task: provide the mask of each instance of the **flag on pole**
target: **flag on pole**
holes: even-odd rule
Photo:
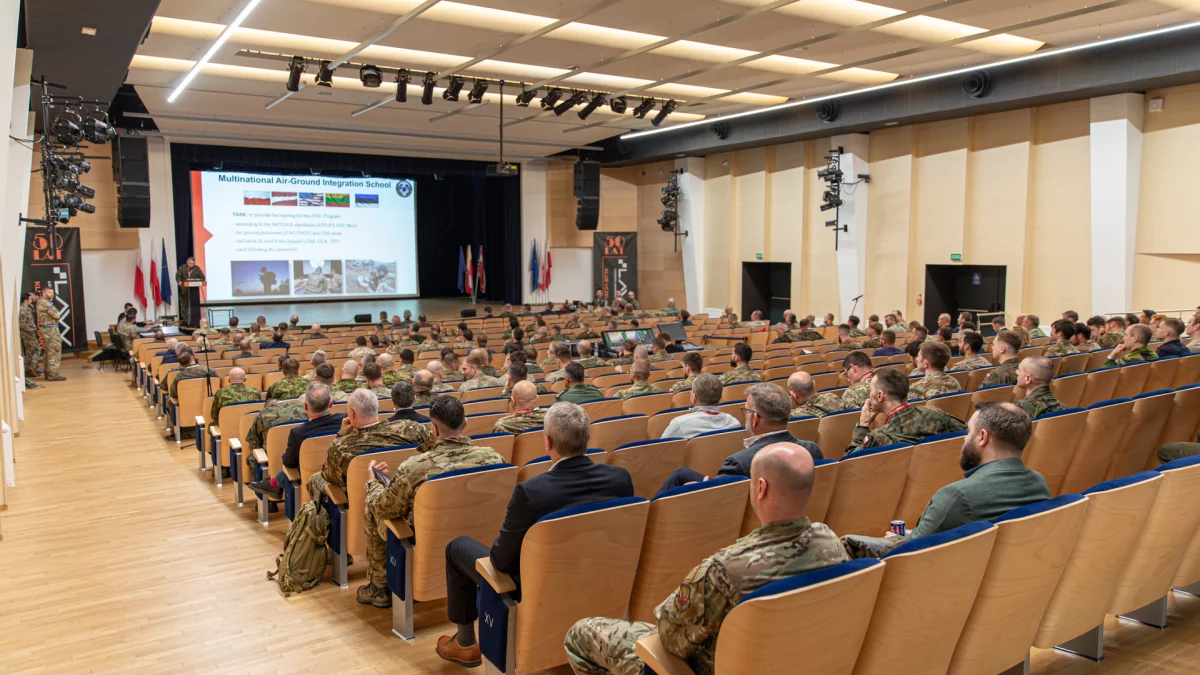
[[[465,286],[465,293],[473,296],[472,286],[473,268],[473,264],[470,245],[468,245],[466,251],[466,263]]]
[[[531,285],[530,292],[535,294],[538,290],[540,277],[536,239],[532,243],[530,269],[531,277]]]
[[[484,262],[484,250],[482,245],[481,245],[478,258],[478,262],[476,270],[477,279],[476,288],[479,293],[486,293],[486,282]]]
[[[458,283],[457,287],[460,293],[465,293],[465,289],[464,280],[466,272],[465,265],[465,259],[464,248],[460,246],[460,255],[458,263]]]
[[[135,265],[134,295],[139,301],[144,309],[147,307],[147,299],[145,293],[145,282],[142,267],[142,254],[141,247],[139,246],[137,259]]]
[[[545,254],[545,288],[548,292],[551,284],[551,277],[552,261],[550,252],[547,246]]]
[[[162,304],[162,297],[160,288],[160,284],[157,265],[155,257],[152,254],[151,259],[149,277],[151,289],[151,295],[154,301],[155,308]],[[140,258],[140,249],[139,256]]]
[[[164,239],[162,243],[161,254],[162,263],[160,272],[161,274],[160,288],[161,298],[161,304],[166,305],[170,305],[172,300],[171,289],[171,277],[168,268],[168,262]]]

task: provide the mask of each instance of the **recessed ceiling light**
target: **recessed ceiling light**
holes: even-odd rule
[[[94,27],[83,26],[81,29],[81,33],[85,35],[91,36],[95,36],[97,33],[97,29]]]

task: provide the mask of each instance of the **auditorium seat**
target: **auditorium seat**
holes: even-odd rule
[[[462,393],[460,400],[465,405],[472,402],[496,398],[500,397],[504,387],[496,387],[486,387],[475,389]]]
[[[336,432],[329,432],[308,437],[301,444],[299,451],[299,469],[283,468],[291,485],[284,485],[285,502],[290,496],[291,506],[288,511],[289,519],[293,518],[295,511],[310,499],[306,486],[311,475],[321,471],[327,458],[330,445],[336,436]]]
[[[954,378],[959,384],[962,392],[968,392],[967,386],[969,383],[971,371],[957,371],[953,372],[947,372],[947,374]]]
[[[523,466],[535,458],[540,457],[546,453],[545,440],[543,427],[535,427],[519,433],[515,438],[512,463],[518,466]]]
[[[943,487],[963,478],[960,460],[961,451],[967,432],[963,430],[929,436],[913,446],[912,457],[902,491],[892,519],[904,521],[909,529],[913,528],[934,494]]]
[[[1133,399],[1113,399],[1100,402],[1088,407],[1087,423],[1069,468],[1060,488],[1060,494],[1079,493],[1104,480],[1113,458],[1121,442],[1128,419],[1133,407]]]
[[[1133,397],[1143,392],[1144,386],[1150,374],[1152,363],[1134,363],[1117,368],[1118,375],[1111,398],[1126,398]]]
[[[272,384],[284,378],[281,370],[270,370],[268,371],[263,371],[263,385],[262,390],[265,394]],[[277,367],[272,365],[272,368]]]
[[[1033,432],[1022,454],[1022,459],[1027,467],[1040,473],[1045,479],[1052,496],[1057,496],[1071,464],[1087,425],[1088,411],[1081,408],[1067,408],[1063,410],[1045,414],[1033,422]]]
[[[1070,407],[1076,407],[1081,405],[1081,401],[1088,378],[1085,372],[1055,377],[1050,384],[1051,392],[1057,400],[1065,406]]]
[[[603,375],[592,379],[590,383],[594,386],[602,390],[615,386],[629,386],[630,380],[630,376],[626,373],[614,373],[616,374]]]
[[[1113,366],[1090,371],[1087,375],[1087,380],[1079,403],[1079,407],[1089,407],[1096,403],[1117,398],[1113,396],[1120,374],[1120,368]]]
[[[973,393],[964,391],[937,395],[925,400],[927,406],[939,409],[961,420],[966,421],[974,409],[972,403]],[[970,371],[963,371],[964,375]]]
[[[1133,474],[1142,470],[1155,454],[1158,448],[1157,441],[1162,432],[1174,403],[1174,391],[1167,389],[1135,395],[1131,412],[1124,426],[1124,434],[1110,462],[1106,476],[1106,481]]]
[[[815,460],[814,467],[814,486],[806,510],[806,516],[812,522],[824,522],[833,493],[836,486],[837,473],[840,465],[840,461],[829,459]],[[748,499],[742,522],[740,536],[745,536],[761,525],[758,516],[751,507]]]
[[[1160,390],[1166,388],[1174,388],[1173,383],[1180,366],[1180,357],[1166,357],[1157,359],[1149,364],[1149,375],[1144,383],[1140,393]]]
[[[989,402],[1007,402],[1012,400],[1014,385],[997,384],[978,388],[973,392],[971,401],[973,409],[982,403]]]
[[[691,389],[689,388],[674,393],[672,399],[672,405],[675,407],[686,407],[690,406],[691,398]]]
[[[486,447],[491,447],[506,460],[504,462],[511,462],[514,453],[515,445],[515,436],[507,432],[492,432],[488,431],[471,437],[471,444],[475,446]]]
[[[853,534],[880,536],[887,531],[900,499],[915,446],[904,444],[893,444],[860,450],[840,460],[836,486],[826,516],[825,523],[839,535]]]
[[[419,454],[418,445],[394,446],[369,450],[351,459],[346,472],[346,489],[344,499],[332,498],[335,503],[346,510],[345,547],[348,555],[356,556],[365,562],[366,541],[364,537],[365,517],[366,484],[375,477],[367,470],[370,462],[387,463],[391,475],[407,459]],[[330,542],[331,546],[335,543],[331,535]]]
[[[969,371],[970,376],[967,385],[964,390],[973,392],[979,388],[990,372],[994,368],[980,368]]]
[[[1086,372],[1091,372],[1102,368],[1104,363],[1108,360],[1108,356],[1111,351],[1112,350],[1103,349],[1090,353],[1087,365]]]
[[[566,664],[563,642],[567,630],[580,619],[593,616],[626,617],[646,525],[650,502],[634,497],[559,510],[542,518],[527,531],[521,550],[521,586],[519,603],[513,596],[516,587],[511,577],[494,569],[489,558],[480,558],[475,566],[483,578],[479,596],[479,645],[492,672],[514,675],[541,671]]]
[[[669,393],[659,393],[655,394],[645,394],[628,398],[622,403],[622,414],[640,414],[650,416],[672,407],[672,401],[673,395]]]
[[[210,440],[209,450],[214,469],[218,466],[230,469],[230,478],[240,484],[239,477],[244,468],[242,461],[241,445],[240,441],[236,444],[239,449],[235,455],[231,441],[239,440],[237,434],[241,424],[241,419],[248,413],[261,411],[265,403],[260,400],[226,404],[220,408],[217,424],[208,427],[208,436]],[[219,488],[222,484],[221,471],[214,470],[214,482]],[[222,434],[222,429],[232,430],[228,435]],[[236,502],[241,503],[240,488]],[[197,439],[201,438],[198,432]]]
[[[1179,442],[1196,442],[1198,433],[1200,433],[1200,384],[1192,384],[1175,389],[1172,407],[1157,443],[1156,448],[1168,443]],[[1151,456],[1151,461],[1155,462],[1155,457]]]
[[[687,440],[680,438],[653,439],[623,444],[607,454],[607,464],[623,467],[630,473],[633,483],[635,496],[651,499],[670,474],[684,463],[687,447]]]
[[[651,500],[648,518],[635,580],[629,603],[629,618],[634,621],[655,622],[654,608],[679,586],[693,568],[710,555],[736,541],[739,536],[743,518],[743,508],[748,501],[750,480],[743,476],[723,476],[706,481],[682,486],[663,493]]]
[[[499,419],[507,415],[507,412],[485,412],[466,415],[465,422],[464,435],[471,436],[484,433],[490,433]],[[424,414],[428,415],[427,410]]]
[[[484,413],[508,412],[511,402],[510,397],[496,397],[479,400],[477,399],[463,405],[464,411],[467,416]]]
[[[797,439],[810,441],[816,443],[818,439],[821,418],[807,416],[800,418],[790,420],[787,427],[788,432]],[[829,458],[829,454],[822,447],[822,452],[825,457]]]
[[[744,408],[746,404],[746,399],[740,399],[738,400],[724,402],[717,407],[718,411],[729,415],[736,419],[739,425],[745,425],[745,415]]]
[[[722,623],[717,640],[714,675],[793,675],[800,671],[825,675],[851,675],[866,632],[886,565],[877,559],[854,560],[771,582],[742,597]],[[654,673],[674,675],[692,675],[687,663],[667,651],[656,633],[638,641],[635,651]]]
[[[854,675],[881,675],[929,673],[945,673],[980,586],[998,531],[996,526],[988,522],[975,522],[897,546],[884,556],[884,574],[866,635],[853,671]]]
[[[1131,557],[1115,584],[1116,590],[1107,612],[1161,628],[1166,627],[1167,609],[1167,596],[1181,568],[1184,556],[1190,549],[1200,525],[1200,455],[1171,462],[1157,468],[1163,480],[1144,525],[1128,545],[1132,550]]]
[[[523,482],[533,477],[547,472],[550,468],[552,464],[549,455],[544,455],[532,459],[519,468],[518,483]],[[596,463],[604,463],[606,455],[605,451],[599,448],[587,448],[586,455]]]
[[[607,398],[582,404],[579,405],[587,414],[590,420],[595,421],[606,418],[619,416],[623,415],[623,407],[624,401],[618,398]]]
[[[1083,493],[1088,499],[1088,506],[1073,549],[1043,616],[1033,645],[1045,649],[1056,647],[1097,660],[1102,659],[1103,621],[1116,589],[1115,584],[1132,554],[1131,535],[1142,531],[1162,482],[1158,472],[1144,472],[1123,478],[1098,484]]]
[[[220,379],[214,377],[187,379],[179,382],[177,389],[177,397],[169,397],[169,391],[164,391],[164,399],[167,403],[169,416],[168,421],[173,430],[176,445],[182,445],[181,429],[186,427],[193,426],[196,418],[205,416],[209,411],[204,410],[203,404],[207,394],[207,388],[211,383],[212,391],[216,392],[220,387]],[[199,452],[203,452],[203,438],[196,437],[195,444]]]
[[[853,431],[861,416],[861,410],[852,408],[847,410],[832,413],[820,419],[816,442],[820,448],[824,457],[834,459],[841,459],[852,439]]]
[[[1193,384],[1200,382],[1200,354],[1195,354],[1188,356],[1180,357],[1179,365],[1174,380],[1170,386],[1177,388]]]
[[[1073,374],[1086,372],[1087,365],[1092,354],[1085,352],[1065,356],[1057,360],[1056,366],[1055,377],[1060,377]]]
[[[741,426],[725,430],[719,430],[703,433],[689,440],[683,465],[711,478],[715,477],[726,458],[744,449],[743,440],[749,432]]]
[[[403,519],[387,520],[387,581],[393,597],[392,612],[392,633],[408,641],[414,640],[414,603],[446,598],[446,546],[457,536],[467,536],[490,545],[498,534],[517,479],[518,469],[510,463],[457,469],[431,477],[417,489],[413,504],[412,527]]]
[[[1026,662],[1041,618],[1070,555],[1087,508],[1087,498],[1077,494],[1070,494],[1014,509],[994,520],[999,529],[979,590],[953,654],[948,673],[956,674],[1002,673]]]
[[[686,414],[690,411],[690,407],[674,407],[665,409],[650,416],[647,423],[647,437],[651,439],[657,438],[661,438],[666,429],[674,418]]]
[[[615,450],[619,446],[638,441],[646,440],[647,416],[643,415],[617,415],[619,416],[597,419],[591,423],[589,446],[601,448],[608,452]]]

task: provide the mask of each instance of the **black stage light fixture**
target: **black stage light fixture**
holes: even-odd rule
[[[515,100],[516,105],[520,107],[528,107],[532,100],[537,94],[536,88],[531,90],[523,90],[520,94],[516,95]]]
[[[540,104],[543,110],[549,110],[553,109],[560,98],[562,94],[562,90],[558,88],[552,88],[547,91],[545,96],[541,99]]]
[[[78,184],[74,189],[75,193],[86,199],[90,199],[95,197],[95,189],[89,186],[82,184]]]
[[[442,98],[447,101],[459,101],[459,94],[465,83],[463,78],[456,76],[451,76],[448,84],[442,95]]]
[[[363,65],[360,69],[360,79],[364,87],[371,88],[379,88],[382,83],[382,73],[379,68],[373,65]]]
[[[93,214],[97,211],[94,205],[86,203],[81,203],[77,208],[78,210],[88,214]]]
[[[91,170],[92,166],[89,161],[81,159],[74,159],[71,164],[75,173],[84,174],[88,173]]]
[[[820,209],[822,212],[837,208],[844,204],[843,200],[838,199],[834,199],[836,200],[826,202],[820,205]]]
[[[663,216],[659,219],[657,221],[663,231],[674,231],[678,216],[677,212],[670,209],[668,209],[663,211]]]
[[[300,89],[301,77],[306,68],[306,60],[300,56],[293,56],[290,61],[288,68],[288,77],[286,88],[289,92],[296,92]]]
[[[584,102],[587,98],[587,94],[584,92],[580,92],[576,91],[569,98],[554,107],[554,112],[556,116],[560,116],[575,106]]]
[[[623,95],[618,97],[612,98],[609,103],[611,111],[616,114],[623,114],[626,112],[628,104],[626,99]]]
[[[58,173],[54,175],[51,181],[55,188],[72,191],[79,185],[78,179],[74,173]]]
[[[467,96],[468,102],[474,104],[478,104],[482,102],[485,93],[489,87],[489,82],[481,79],[476,79],[471,90],[470,91]]]
[[[83,134],[86,139],[95,144],[105,144],[111,141],[116,135],[116,131],[108,122],[107,115],[97,110],[83,122]]]
[[[578,115],[581,120],[585,120],[595,109],[603,105],[607,102],[606,96],[602,93],[596,93],[591,99],[578,113]]]
[[[646,98],[635,108],[632,114],[634,118],[642,119],[654,108],[656,103],[654,98]]]
[[[58,141],[64,145],[76,145],[83,137],[83,132],[81,126],[82,120],[79,114],[71,109],[64,109],[53,122],[52,129],[52,133],[56,136]]]
[[[411,81],[411,75],[409,69],[401,69],[397,72],[396,79],[397,88],[395,100],[404,104],[407,100],[407,89],[408,85]]]
[[[436,79],[435,73],[431,72],[427,72],[424,77],[423,82],[423,90],[421,99],[421,103],[425,105],[431,105]]]
[[[314,84],[323,87],[332,87],[332,83],[333,71],[330,67],[332,61],[324,60],[320,62],[318,72],[314,79]]]
[[[652,120],[652,125],[656,127],[660,125],[665,118],[674,111],[678,104],[673,100],[668,100],[667,102],[663,103],[659,112]]]

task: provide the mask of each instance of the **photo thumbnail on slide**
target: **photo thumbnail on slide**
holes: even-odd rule
[[[342,261],[336,260],[295,260],[293,264],[294,291],[296,295],[321,295],[340,294],[344,293],[343,286]]]
[[[394,294],[396,286],[396,263],[373,260],[345,260],[345,266],[346,292],[350,294]]]
[[[289,261],[232,261],[231,266],[233,297],[240,297],[289,296],[290,287]]]

